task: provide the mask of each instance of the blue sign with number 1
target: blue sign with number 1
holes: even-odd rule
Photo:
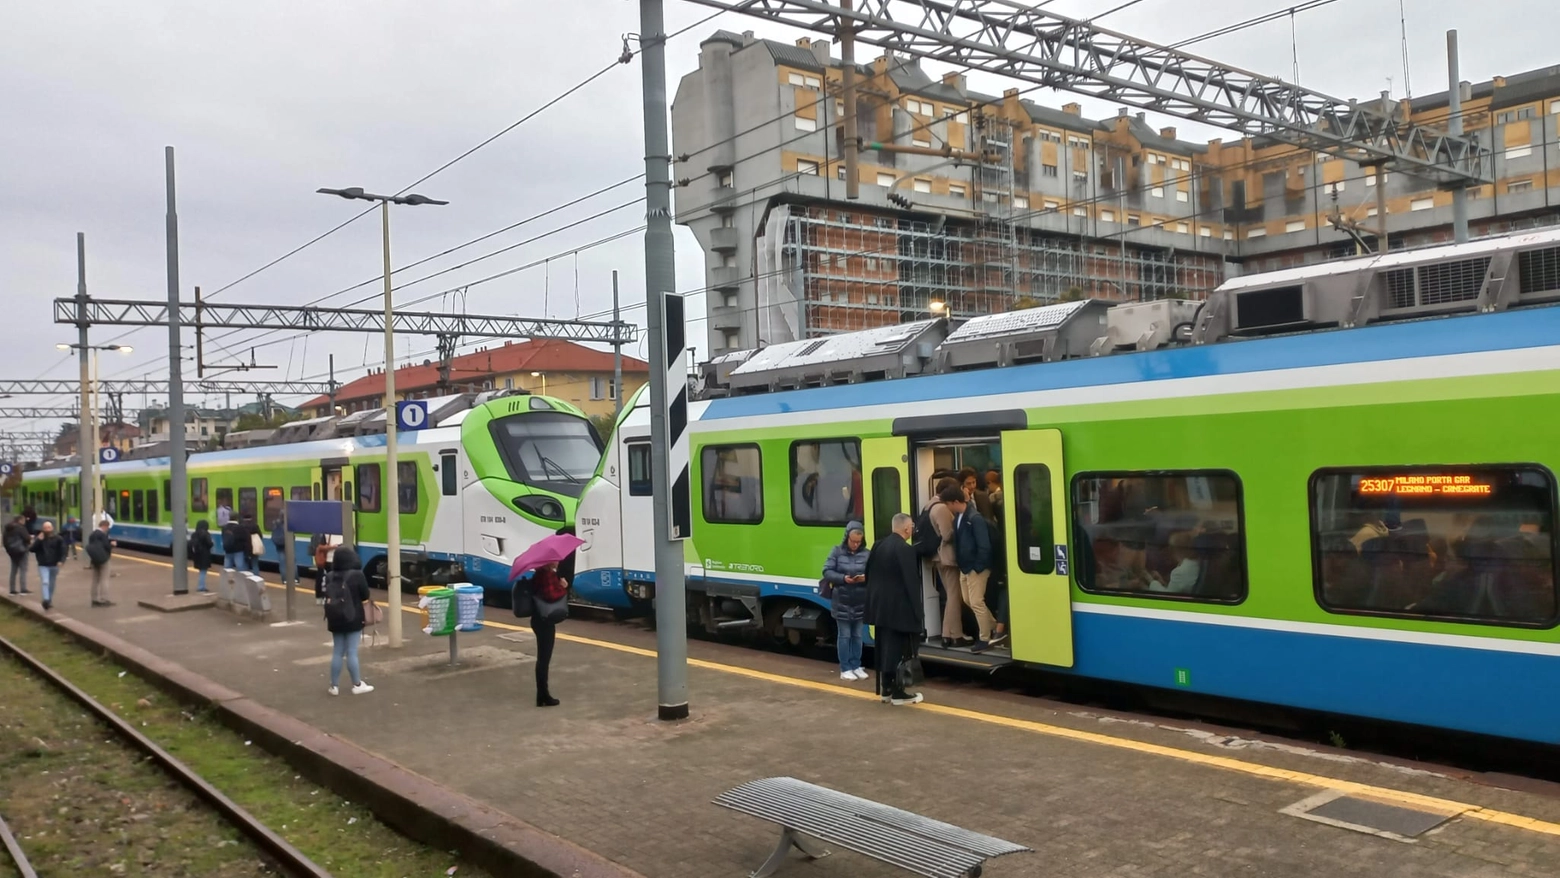
[[[405,401],[397,403],[396,409],[397,427],[401,430],[420,430],[429,427],[429,414],[426,401]]]

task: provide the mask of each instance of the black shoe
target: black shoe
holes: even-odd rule
[[[992,646],[996,646],[1002,643],[1008,639],[1007,633],[1005,632],[995,632],[992,637],[990,643]]]
[[[989,642],[976,640],[970,648],[971,653],[981,653],[990,649],[991,645]]]
[[[50,601],[42,601],[42,607],[45,612],[52,610],[52,605]]]
[[[561,703],[558,699],[554,698],[547,693],[537,693],[536,703],[538,707],[544,707],[557,706]]]
[[[26,595],[31,593],[28,589],[24,588],[20,591],[20,594]]]

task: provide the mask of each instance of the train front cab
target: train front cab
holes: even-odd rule
[[[1070,669],[1074,663],[1066,491],[1061,430],[1027,428],[1024,412],[1001,412],[977,417],[987,424],[972,424],[969,417],[951,418],[943,416],[901,418],[894,422],[893,436],[862,439],[862,468],[869,501],[864,508],[869,542],[887,536],[895,513],[915,514],[930,501],[936,472],[971,466],[982,472],[995,468],[1003,475],[1004,497],[1000,544],[1006,575],[1010,640],[1008,646],[977,655],[965,650],[923,646],[923,656],[946,662],[990,668],[1013,661]],[[927,636],[933,639],[942,633],[939,595],[928,570],[923,583]],[[994,590],[988,587],[988,607]]]

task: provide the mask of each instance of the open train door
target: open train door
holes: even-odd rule
[[[1063,465],[1061,432],[1055,428],[1003,432],[1001,436],[1004,479],[1009,612],[1013,656],[1016,660],[1062,667],[1074,665],[1067,517],[1066,484]]]
[[[864,525],[869,543],[875,543],[889,534],[894,514],[910,511],[908,464],[908,440],[904,437],[897,436],[882,438],[870,438],[862,440],[862,467],[867,488]]]

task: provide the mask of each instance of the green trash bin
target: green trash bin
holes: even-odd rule
[[[420,600],[419,604],[426,614],[424,633],[435,636],[449,636],[455,631],[459,621],[455,590],[450,588],[440,588],[426,592]]]

